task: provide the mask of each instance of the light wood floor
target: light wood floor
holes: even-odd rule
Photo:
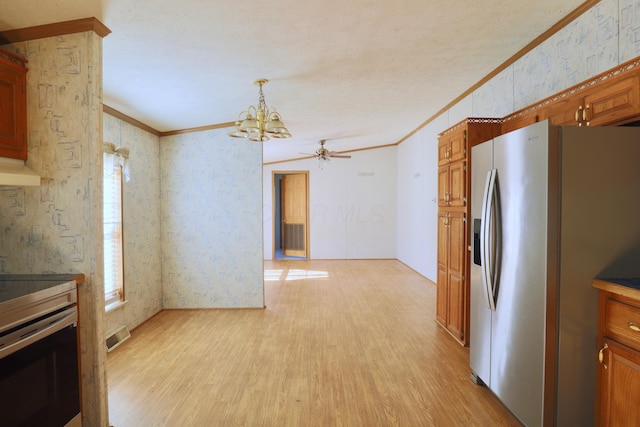
[[[398,261],[265,261],[265,285],[266,309],[222,310],[165,310],[133,331],[131,338],[108,355],[109,407],[111,424],[116,427],[189,426],[367,426],[521,426],[488,389],[473,384],[469,378],[468,348],[463,348],[435,323],[435,286]]]

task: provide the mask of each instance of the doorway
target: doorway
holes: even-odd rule
[[[309,258],[309,171],[274,171],[272,176],[274,209],[273,216],[274,220],[273,227],[273,259],[296,259],[305,260]]]

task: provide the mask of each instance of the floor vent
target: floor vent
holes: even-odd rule
[[[107,336],[106,341],[107,351],[111,351],[131,336],[129,331],[126,326],[122,326],[111,333]]]

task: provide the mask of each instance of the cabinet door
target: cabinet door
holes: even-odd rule
[[[449,217],[448,226],[449,230],[449,259],[448,280],[449,284],[448,307],[448,316],[447,327],[459,340],[464,340],[465,304],[466,291],[465,282],[466,260],[466,225],[464,213],[452,212]]]
[[[449,136],[450,152],[450,161],[453,162],[465,159],[467,151],[467,130],[463,128],[453,132]]]
[[[465,206],[467,201],[466,194],[466,162],[462,161],[449,165],[449,188],[448,205],[452,207],[458,207]]]
[[[595,126],[611,124],[624,119],[628,117],[640,114],[640,77],[635,76],[620,81],[614,82],[608,85],[600,86],[594,93],[585,95],[584,100],[587,121],[589,126]]]
[[[448,206],[449,201],[450,197],[450,191],[449,187],[450,185],[449,170],[449,166],[441,166],[438,170],[438,206],[442,206],[444,207]]]
[[[448,274],[449,252],[449,229],[448,222],[449,220],[448,213],[440,211],[438,217],[438,238],[437,269],[437,280],[436,317],[437,321],[443,325],[447,325],[448,299]]]
[[[601,377],[600,400],[600,426],[623,427],[640,426],[640,352],[632,350],[613,341],[606,341],[608,348],[602,351],[604,356],[603,365],[599,366],[598,371]]]
[[[586,112],[584,112],[583,100],[582,96],[568,96],[566,97],[554,102],[539,113],[542,120],[549,119],[551,123],[558,125],[578,125],[583,122],[583,118],[586,118]]]
[[[440,138],[438,146],[438,166],[447,165],[450,161],[449,153],[450,151],[449,137],[444,136]]]
[[[26,76],[25,72],[17,69],[15,65],[11,64],[6,64],[0,61],[0,152],[0,156],[15,158],[26,160],[27,156],[26,127]],[[5,59],[0,57],[1,60]]]
[[[467,131],[464,127],[451,132],[443,136],[439,139],[438,152],[438,165],[440,166],[445,165],[451,162],[455,162],[466,158],[467,148]]]

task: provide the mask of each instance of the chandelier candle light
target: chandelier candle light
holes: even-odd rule
[[[279,114],[272,106],[270,110],[266,105],[261,87],[269,81],[266,79],[258,79],[252,83],[259,86],[259,100],[257,108],[252,105],[245,111],[240,113],[238,119],[235,123],[235,128],[227,135],[237,138],[247,138],[251,141],[256,142],[263,142],[267,141],[271,138],[287,138],[292,136],[283,123]]]

